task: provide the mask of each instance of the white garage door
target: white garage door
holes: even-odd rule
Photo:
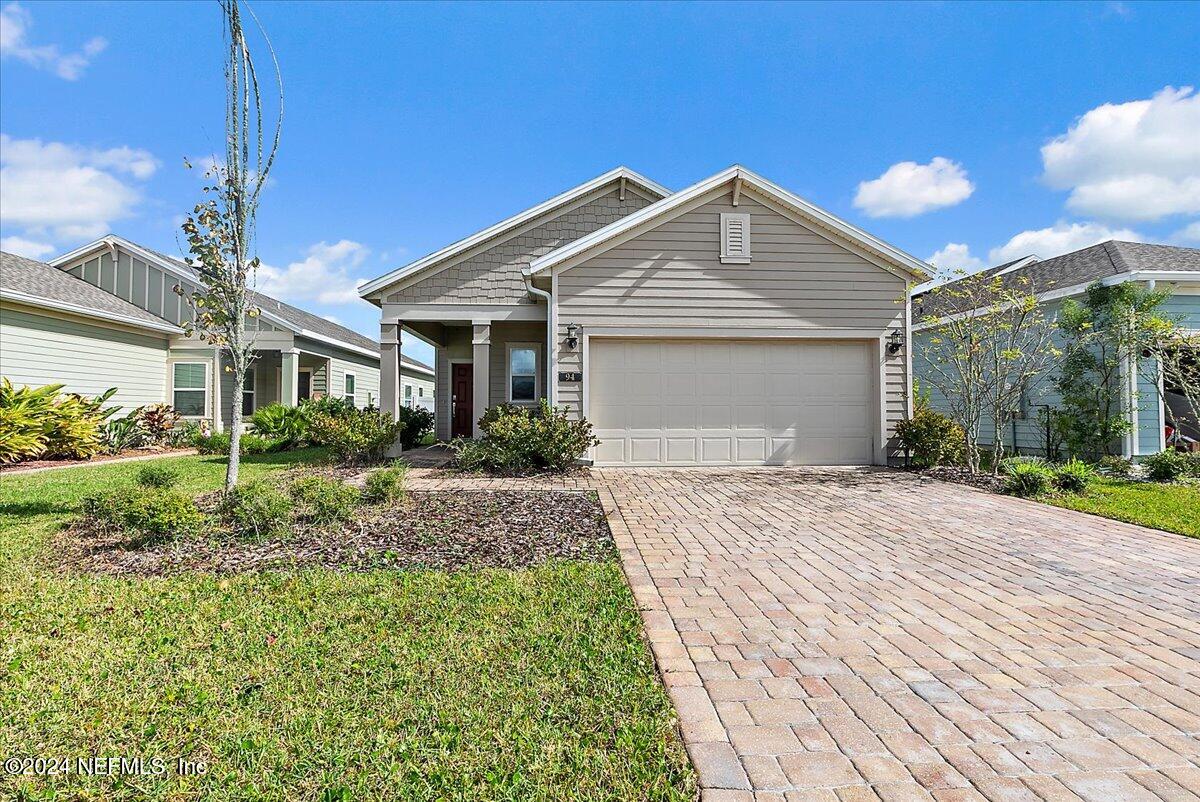
[[[601,443],[595,451],[597,464],[656,465],[802,464],[813,465],[870,465],[873,457],[873,415],[870,343],[858,341],[664,340],[593,338],[589,345],[589,414]]]

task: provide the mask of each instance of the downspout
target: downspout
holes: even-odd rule
[[[555,379],[556,353],[556,340],[557,316],[553,296],[550,292],[534,287],[530,273],[523,271],[523,276],[527,289],[531,294],[543,298],[547,305],[547,352],[546,359],[547,381],[547,393],[551,407],[556,406],[557,398],[557,389]]]

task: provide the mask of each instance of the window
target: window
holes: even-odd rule
[[[242,401],[242,412],[243,416],[248,416],[253,414],[255,407],[256,369],[252,367],[246,374],[244,378]]]
[[[539,382],[537,367],[539,348],[534,344],[510,344],[508,354],[508,401],[520,403],[532,403],[538,398]]]
[[[354,374],[346,373],[344,380],[344,400],[353,406],[355,402],[356,378]]]
[[[424,397],[423,392],[423,386],[419,386],[418,389],[418,397]]]
[[[205,417],[207,409],[207,362],[174,362],[172,370],[173,407],[183,417]]]
[[[411,408],[413,404],[412,396],[413,386],[409,384],[404,386],[404,405]]]
[[[750,215],[742,213],[722,213],[720,217],[721,233],[721,250],[720,259],[721,263],[746,264],[750,263]]]

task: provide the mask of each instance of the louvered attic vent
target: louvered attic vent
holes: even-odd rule
[[[746,264],[751,262],[750,239],[750,215],[742,213],[722,213],[720,217],[721,227],[721,250],[720,259],[721,263]]]

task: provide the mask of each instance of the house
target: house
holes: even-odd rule
[[[617,168],[359,287],[361,295],[381,308],[381,405],[394,410],[401,338],[418,337],[436,348],[438,437],[478,436],[478,418],[487,407],[500,403],[533,404],[543,399],[593,423],[600,443],[589,456],[599,465],[884,464],[894,424],[908,413],[909,393],[907,285],[924,277],[925,264],[746,169],[736,165],[675,193],[625,167]]]
[[[1081,297],[1089,285],[1135,282],[1157,289],[1170,287],[1171,293],[1162,310],[1193,331],[1200,331],[1200,249],[1117,241],[1109,241],[1049,259],[1028,256],[988,269],[988,273],[1012,282],[1021,281],[1021,291],[1034,293],[1048,316],[1054,317],[1063,299]],[[1173,421],[1172,406],[1182,415],[1183,402],[1176,388],[1164,384],[1155,365],[1144,359],[1139,366],[1128,365],[1123,372],[1128,379],[1122,402],[1131,416],[1132,431],[1121,443],[1122,454],[1129,458],[1158,452],[1166,447],[1166,426]],[[1020,453],[1046,453],[1048,438],[1043,418],[1039,420],[1038,409],[1055,407],[1062,401],[1053,388],[1054,371],[1050,371],[1026,391],[1016,420],[1000,435],[1008,446],[1015,444]],[[913,294],[914,370],[919,382],[930,373],[925,361],[931,324],[928,317],[939,314],[936,294],[929,294],[926,287],[917,287]],[[925,386],[930,388],[932,408],[947,412],[945,401],[926,379]],[[985,425],[981,442],[989,446],[995,439],[990,423]],[[1200,432],[1190,431],[1190,436],[1200,440]]]
[[[199,286],[197,275],[186,263],[115,236],[108,236],[46,263],[6,253],[0,257],[0,374],[18,385],[64,384],[67,391],[91,396],[116,386],[113,402],[127,409],[151,403],[170,403],[189,420],[209,420],[218,430],[227,425],[232,388],[215,367],[217,349],[194,336],[186,336],[182,325],[191,319],[191,306],[174,288],[178,285],[187,296]],[[322,393],[350,399],[359,407],[379,403],[379,353],[377,343],[342,326],[257,292],[252,301],[262,312],[248,322],[255,330],[256,355],[243,398],[243,413],[274,402],[292,404]],[[418,399],[433,395],[433,369],[405,356],[400,370],[404,398]]]

